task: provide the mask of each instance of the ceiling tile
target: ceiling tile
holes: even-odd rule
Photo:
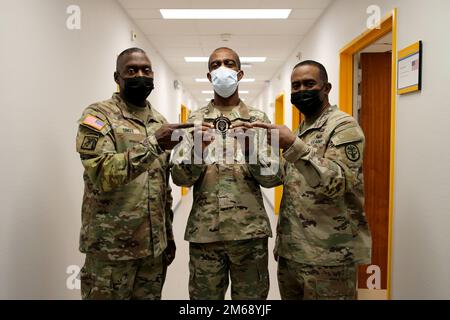
[[[225,2],[201,0],[117,0],[143,32],[157,51],[174,72],[177,79],[183,82],[185,89],[191,92],[200,105],[205,105],[205,95],[201,94],[201,90],[211,90],[211,83],[196,83],[194,78],[205,78],[208,71],[207,63],[185,63],[184,56],[209,56],[214,49],[224,46],[232,48],[241,56],[267,56],[267,61],[263,63],[253,63],[251,68],[244,69],[245,77],[257,79],[255,83],[240,83],[240,89],[251,91],[245,97],[249,100],[255,98],[266,85],[266,81],[272,78],[282,66],[286,60],[298,46],[305,35],[333,0],[229,0]],[[277,8],[289,8],[293,9],[288,20],[163,20],[159,10],[164,8],[185,9],[193,8],[234,9],[262,8],[266,9]],[[230,34],[230,41],[223,41],[221,34]],[[155,65],[156,78],[159,70]]]

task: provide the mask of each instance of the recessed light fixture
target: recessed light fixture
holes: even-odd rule
[[[240,59],[241,63],[260,62],[264,62],[268,59],[265,57],[240,57]],[[210,57],[184,57],[186,63],[187,62],[208,62],[209,58]]]
[[[247,82],[255,82],[255,79],[253,78],[245,78],[239,81],[240,82],[242,83]],[[195,81],[198,82],[208,82],[210,81],[206,78],[196,78]]]
[[[204,94],[212,94],[215,92],[211,90],[205,90],[201,92]]]
[[[249,91],[243,90],[241,91],[240,89],[239,92],[241,94],[249,94]]]
[[[252,64],[248,63],[242,63],[241,66],[241,68],[252,68]]]
[[[287,19],[293,9],[159,9],[163,19],[233,19]]]

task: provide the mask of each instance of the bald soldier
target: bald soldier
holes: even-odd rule
[[[365,264],[371,262],[371,237],[364,211],[363,156],[365,142],[363,133],[356,120],[329,103],[328,96],[332,86],[328,81],[327,73],[322,64],[314,61],[304,61],[294,67],[291,78],[291,101],[306,117],[294,134],[285,126],[256,123],[252,126],[273,130],[278,129],[280,147],[284,150],[283,155],[286,161],[284,167],[284,187],[277,232],[275,256],[278,261],[278,281],[282,299],[356,299],[357,264]]]
[[[263,157],[265,150],[261,149],[256,162],[249,161],[256,132],[246,132],[252,121],[270,122],[263,112],[248,106],[239,98],[238,85],[244,75],[238,54],[229,48],[217,48],[210,56],[208,65],[209,69],[207,76],[214,88],[214,99],[206,106],[192,113],[188,119],[190,123],[199,122],[216,123],[219,134],[201,140],[202,150],[196,151],[195,143],[187,139],[180,145],[187,162],[175,161],[171,172],[175,183],[180,186],[194,187],[194,199],[186,229],[185,238],[190,244],[189,249],[190,259],[189,294],[191,299],[224,299],[231,278],[231,299],[266,299],[269,288],[268,263],[268,237],[272,236],[269,220],[264,207],[260,186],[270,187],[279,181],[275,174],[265,173],[262,169],[277,165],[268,157]],[[203,155],[203,162],[196,163],[188,160],[195,158],[195,153]],[[249,133],[245,139],[237,139],[244,132]]]
[[[111,99],[93,104],[85,109],[79,123],[76,146],[85,170],[83,175],[85,186],[82,208],[82,224],[80,238],[80,251],[86,254],[85,263],[81,271],[81,293],[83,299],[160,299],[167,268],[175,257],[175,246],[172,230],[172,198],[169,183],[169,161],[170,151],[178,142],[170,139],[175,129],[186,127],[186,125],[168,124],[164,117],[146,100],[154,88],[152,64],[144,51],[138,48],[131,48],[122,52],[118,57],[114,78],[120,89],[120,93],[115,93]]]

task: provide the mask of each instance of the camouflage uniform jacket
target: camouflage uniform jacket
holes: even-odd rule
[[[271,187],[279,183],[280,179],[277,175],[268,175],[261,171],[262,166],[279,166],[279,163],[261,163],[261,158],[251,164],[246,160],[237,162],[213,161],[207,164],[187,164],[174,162],[172,169],[172,176],[175,184],[187,187],[194,186],[194,198],[185,233],[185,240],[196,243],[210,243],[220,241],[242,240],[272,236],[270,224],[263,202],[260,186]],[[227,117],[232,121],[238,118],[250,121],[258,121],[269,122],[267,116],[261,111],[247,107],[242,101],[239,107],[234,109]],[[212,103],[194,112],[189,117],[188,122],[195,122],[199,121],[212,122],[222,114]],[[230,148],[236,148],[237,140],[228,136],[225,141],[219,134],[214,141],[207,149],[211,149],[214,143],[225,143],[229,149],[229,144],[233,144]],[[193,156],[192,142],[187,139],[181,145],[187,157]],[[216,151],[209,151],[210,156]],[[235,160],[240,157],[235,153]]]
[[[99,259],[116,260],[125,260],[141,258],[151,255],[158,256],[166,249],[168,239],[173,239],[172,228],[172,199],[169,181],[169,163],[170,153],[163,150],[158,146],[154,133],[166,120],[147,102],[150,113],[146,124],[133,113],[117,92],[110,100],[93,104],[85,109],[82,117],[79,121],[79,129],[75,144],[85,170],[83,175],[85,187],[82,208],[82,224],[80,238],[80,252],[95,254]]]
[[[371,237],[364,211],[363,156],[365,139],[362,131],[355,119],[338,110],[337,106],[331,106],[306,131],[302,122],[297,139],[291,147],[282,154],[286,160],[284,167],[285,172],[283,196],[277,230],[276,252],[282,257],[306,264],[330,266],[351,263],[370,263],[371,253]]]

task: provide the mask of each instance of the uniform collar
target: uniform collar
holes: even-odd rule
[[[117,104],[122,113],[122,115],[126,118],[136,120],[142,122],[142,120],[138,117],[132,113],[130,112],[130,108],[127,103],[123,100],[119,93],[114,93],[112,97],[112,98]],[[146,106],[149,110],[149,118],[148,122],[159,122],[154,116],[154,114],[150,102],[146,100]]]
[[[299,132],[301,132],[299,135],[300,136],[304,135],[307,132],[311,130],[316,130],[322,128],[327,121],[329,117],[332,113],[338,109],[337,105],[332,105],[334,106],[329,106],[318,118],[310,127],[303,132],[302,133],[301,131],[304,124],[304,120],[302,123],[300,127]]]
[[[238,107],[233,109],[227,117],[232,121],[236,119],[249,120],[250,120],[250,117],[248,108],[246,104],[245,104],[241,99]],[[220,116],[221,116],[221,114],[220,110],[216,108],[214,104],[214,100],[211,100],[207,106],[207,109],[204,118],[206,120],[213,120]]]

